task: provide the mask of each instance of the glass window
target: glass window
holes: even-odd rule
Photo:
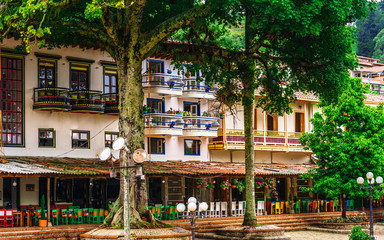
[[[56,202],[64,202],[69,203],[67,202],[72,202],[72,179],[59,179],[57,180],[56,193]]]
[[[110,94],[117,93],[118,85],[117,77],[117,73],[116,70],[113,70],[105,69],[104,74],[104,93],[106,94]]]
[[[165,154],[165,139],[163,138],[150,138],[149,142],[150,144],[150,153],[153,154]]]
[[[184,155],[200,155],[200,140],[184,140]]]
[[[73,131],[72,134],[72,148],[90,148],[89,139],[89,132],[84,131]]]
[[[42,88],[54,87],[55,83],[55,62],[44,61],[40,61],[39,64],[39,87]]]
[[[3,132],[3,140],[5,145],[22,145],[23,143],[23,82],[23,65],[21,59],[5,57],[1,57],[1,72],[2,76],[0,86],[0,102],[0,109],[2,110]]]
[[[152,71],[152,73],[164,73],[164,62],[162,61],[153,60],[149,60],[148,65],[148,71]]]
[[[147,105],[150,113],[163,113],[164,111],[164,102],[160,99],[149,99],[148,97],[147,101]]]
[[[188,102],[184,102],[184,111],[190,112],[191,114],[191,116],[200,116],[200,108],[198,103]]]
[[[112,145],[113,141],[117,139],[118,137],[118,133],[116,133],[106,132],[105,135],[105,147],[109,147],[112,148]]]
[[[88,67],[84,66],[81,66],[71,65],[71,79],[70,90],[73,91],[77,91],[88,90]]]
[[[52,129],[39,129],[39,147],[55,147],[55,131]]]

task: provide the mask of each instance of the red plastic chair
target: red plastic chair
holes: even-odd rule
[[[5,227],[5,210],[4,209],[0,209],[0,227]]]
[[[317,210],[317,201],[314,200],[312,203],[312,212],[316,212]]]
[[[8,209],[6,210],[5,211],[5,227],[14,227],[13,209]]]

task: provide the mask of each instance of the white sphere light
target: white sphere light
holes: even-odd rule
[[[374,176],[372,172],[368,172],[366,175],[367,179],[373,179],[373,175]]]
[[[199,204],[199,210],[202,211],[206,211],[208,208],[208,204],[205,202],[203,202]]]
[[[195,203],[196,204],[197,203],[197,199],[194,197],[190,197],[188,200],[188,204],[191,203]]]
[[[145,150],[141,149],[138,149],[134,152],[133,157],[134,161],[137,163],[143,163],[147,158],[147,154]]]
[[[105,161],[109,159],[111,156],[111,149],[109,147],[105,148],[99,155],[99,159],[102,161]]]
[[[358,177],[357,180],[358,185],[359,184],[363,184],[364,182],[364,178],[362,177]]]
[[[112,145],[112,148],[115,150],[120,150],[124,148],[125,146],[125,141],[123,137],[119,137],[115,140],[114,141]]]
[[[192,212],[195,211],[196,211],[197,207],[196,203],[192,202],[191,202],[189,203],[188,204],[188,210]]]
[[[185,205],[181,203],[179,203],[176,208],[176,209],[178,212],[182,212],[185,211]]]
[[[380,176],[379,175],[376,179],[376,181],[378,184],[382,184],[383,182],[383,178]]]

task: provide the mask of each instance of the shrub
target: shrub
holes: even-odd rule
[[[372,239],[366,232],[362,231],[361,226],[356,226],[352,229],[351,234],[350,236],[349,234],[349,239],[352,240],[372,240]]]

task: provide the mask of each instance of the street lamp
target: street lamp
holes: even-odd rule
[[[367,181],[369,185],[368,187],[362,187],[363,182],[364,184],[364,179],[363,177],[359,177],[357,178],[357,182],[359,185],[360,189],[369,191],[370,209],[370,235],[374,240],[373,223],[373,211],[372,206],[373,190],[376,189],[381,189],[380,184],[384,183],[383,182],[383,178],[380,176],[379,175],[376,179],[376,183],[380,186],[373,186],[373,185],[375,181],[374,176],[372,172],[368,172],[366,175]]]
[[[197,204],[197,199],[193,197],[190,197],[188,200],[188,204],[187,206],[190,214],[185,217],[188,218],[190,220],[191,224],[192,240],[196,239],[195,238],[195,223],[197,219],[202,217],[196,214]],[[200,202],[198,208],[199,206],[199,211],[206,211],[208,208],[208,204],[205,202]],[[180,212],[180,213],[185,211],[186,207],[184,204],[180,203],[179,203],[176,208],[177,211]]]
[[[130,232],[129,205],[129,176],[132,172],[128,172],[128,169],[131,168],[136,169],[136,175],[141,176],[142,181],[144,179],[144,175],[142,173],[142,164],[147,158],[147,154],[145,150],[141,149],[137,149],[133,154],[133,159],[136,164],[135,166],[129,166],[129,163],[126,162],[125,166],[121,167],[124,169],[124,175],[123,188],[126,193],[125,199],[123,203],[124,215],[124,240],[130,240],[130,236],[131,236]],[[113,142],[112,147],[114,151],[123,150],[129,154],[131,153],[125,143],[125,138],[119,137]],[[107,147],[100,153],[99,157],[101,161],[111,160],[113,164],[116,160],[111,153],[111,148]],[[112,178],[113,172],[116,176],[116,172],[113,167],[110,172]]]

